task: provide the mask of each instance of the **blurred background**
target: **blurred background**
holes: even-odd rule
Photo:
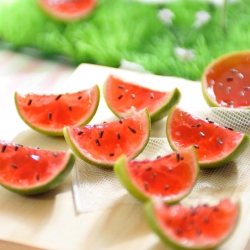
[[[246,0],[231,1],[223,0],[200,1],[196,0],[116,0],[77,0],[76,11],[64,6],[70,2],[63,0],[0,0],[0,48],[18,51],[51,60],[55,60],[75,66],[81,63],[88,63],[148,72],[161,75],[175,76],[193,80],[199,80],[204,69],[214,58],[229,52],[249,49],[250,33],[249,19],[250,15],[250,8]],[[55,5],[65,5],[57,10],[61,13],[68,14],[67,18],[56,15],[59,13],[49,11]],[[79,17],[75,18],[75,13],[79,12]],[[39,2],[48,2],[47,6]],[[87,3],[81,6],[81,1]]]

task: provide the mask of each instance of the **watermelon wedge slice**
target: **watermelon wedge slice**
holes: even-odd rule
[[[192,250],[201,249],[214,249],[220,245],[232,234],[236,227],[238,220],[240,207],[238,203],[234,203],[228,199],[224,199],[215,205],[209,205],[205,204],[194,207],[187,207],[181,204],[169,205],[165,204],[160,200],[147,202],[145,206],[145,212],[148,223],[151,228],[160,238],[166,245],[173,247],[176,249],[188,249]]]
[[[250,70],[249,72],[250,64],[250,51],[240,51],[226,54],[216,59],[209,64],[204,71],[202,75],[202,91],[203,95],[209,106],[229,108],[239,108],[250,109]]]
[[[231,128],[223,127],[207,119],[199,118],[181,109],[177,106],[174,106],[168,115],[166,126],[166,132],[169,143],[173,150],[179,150],[193,145],[196,149],[198,155],[198,159],[201,168],[209,168],[222,166],[237,158],[248,146],[250,142],[250,137],[246,134],[235,131]]]
[[[77,126],[84,125],[90,122],[97,110],[99,103],[100,93],[98,85],[96,85],[91,88],[81,91],[74,93],[70,93],[54,95],[41,95],[30,93],[23,95],[16,92],[15,95],[15,102],[18,113],[24,122],[33,129],[41,133],[49,135],[58,136],[63,136],[63,127],[76,125]]]
[[[110,75],[104,84],[103,91],[106,102],[111,111],[118,117],[125,117],[130,115],[131,110],[135,109],[137,111],[147,108],[149,112],[151,119],[151,123],[159,120],[166,116],[172,107],[179,102],[180,96],[180,91],[176,88],[171,91],[167,92],[162,92],[147,88],[127,81],[114,75]]]
[[[141,111],[136,113],[130,117],[106,123],[95,125],[88,125],[79,127],[75,126],[70,127],[68,126],[64,128],[64,133],[65,139],[69,146],[75,154],[83,160],[91,164],[103,167],[113,167],[117,159],[124,153],[129,159],[135,158],[144,148],[148,143],[150,132],[150,118],[147,109]]]
[[[68,152],[62,151],[51,151],[28,147],[18,144],[4,141],[0,141],[0,185],[9,190],[16,193],[26,195],[31,195],[43,193],[55,188],[65,179],[70,172],[75,162],[75,157],[69,150]]]
[[[67,22],[76,20],[84,18],[94,10],[97,4],[97,0],[59,0],[61,1],[55,0],[38,0],[38,3],[42,10],[53,18],[54,18],[61,21]]]
[[[199,167],[196,153],[194,148],[191,147],[174,153],[169,154],[163,157],[152,160],[141,160],[143,161],[135,160],[128,160],[125,156],[121,156],[116,163],[114,169],[117,176],[126,189],[136,198],[143,201],[157,197],[163,199],[166,204],[174,203],[185,197],[192,189],[196,181],[199,171]]]

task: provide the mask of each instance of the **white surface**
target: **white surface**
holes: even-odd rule
[[[250,148],[248,148],[241,157],[227,166],[211,171],[201,171],[199,175],[197,183],[189,196],[183,202],[187,204],[196,205],[200,202],[216,204],[221,199],[226,197],[230,198],[234,201],[241,201],[242,207],[239,226],[233,236],[220,249],[228,250],[241,249],[246,245],[250,232],[250,230],[246,230],[250,221],[250,217],[248,212],[250,208],[250,203],[248,197],[250,194],[250,185],[248,184],[250,179],[250,174],[248,170]],[[198,116],[211,119],[223,125],[235,128],[240,127],[242,121],[246,121],[249,117],[249,113],[245,113],[245,119],[237,119],[237,114],[230,113],[230,116],[226,117],[228,110],[219,113],[211,111],[204,99],[202,95],[200,83],[173,77],[166,77],[129,71],[83,64],[79,66],[70,78],[69,81],[75,84],[75,88],[81,85],[83,80],[90,86],[97,83],[101,89],[104,82],[111,73],[130,81],[147,87],[165,91],[171,90],[176,87],[180,90],[182,95],[179,106],[185,110]],[[82,162],[77,162],[77,166],[74,170],[74,196],[79,212],[94,211],[104,209],[115,204],[139,204],[130,199],[118,184],[115,175],[113,175]],[[141,153],[140,158],[153,158],[157,156],[157,153],[170,152],[171,150],[164,139],[165,138],[166,120],[162,120],[152,125],[152,139],[149,143],[149,148],[147,148]],[[101,96],[100,105],[96,115],[91,123],[95,124],[117,119],[109,110],[104,100],[103,96]],[[245,132],[249,132],[245,126]]]
[[[167,249],[158,238],[148,227],[143,214],[142,206],[137,204],[119,204],[105,210],[77,215],[75,211],[71,189],[71,181],[70,176],[60,187],[49,193],[35,197],[25,197],[14,194],[0,187],[0,240],[6,240],[47,249],[69,250],[94,249],[123,249],[158,250]],[[63,150],[68,148],[63,138],[54,138],[42,135],[32,130],[23,123],[17,114],[13,100],[14,91],[46,93],[72,91],[88,88],[94,84],[102,85],[108,75],[112,73],[152,88],[163,90],[169,90],[177,86],[183,94],[179,106],[191,112],[198,109],[208,108],[201,94],[200,83],[177,78],[158,76],[90,65],[81,65],[68,80],[68,77],[73,73],[74,69],[56,63],[48,62],[7,51],[0,51],[0,114],[2,118],[0,124],[0,139],[11,140],[29,146],[38,146],[42,148]],[[248,240],[250,217],[248,213],[250,209],[249,202],[249,193],[240,193],[243,207],[241,220],[235,234],[220,248],[226,250],[243,250]],[[115,119],[102,98],[96,116],[90,123],[95,123]],[[164,132],[164,120],[154,124],[154,136],[162,136]],[[204,197],[212,196],[219,190],[204,189]],[[229,189],[228,196],[233,193]],[[221,177],[225,179],[226,175]]]

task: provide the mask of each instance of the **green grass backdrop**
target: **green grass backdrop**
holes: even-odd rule
[[[36,0],[14,0],[0,2],[0,39],[10,44],[13,49],[21,49],[25,47],[36,48],[42,55],[52,58],[57,55],[68,58],[70,63],[77,65],[84,62],[115,67],[119,67],[122,59],[140,64],[148,71],[156,74],[176,76],[194,80],[199,80],[206,65],[215,58],[227,52],[250,49],[250,8],[245,0],[228,4],[226,14],[219,5],[192,0],[180,0],[175,2],[158,5],[148,4],[130,0],[99,0],[97,8],[86,18],[76,21],[65,23],[55,20],[44,13],[38,6]],[[204,9],[211,15],[211,19],[199,28],[194,28],[195,13]],[[170,9],[175,15],[172,25],[166,25],[158,18],[158,11],[164,8]],[[195,55],[194,59],[185,61],[179,58],[173,50],[177,47],[194,50]],[[223,28],[222,21],[226,24],[226,29]],[[222,19],[224,13],[226,18]]]

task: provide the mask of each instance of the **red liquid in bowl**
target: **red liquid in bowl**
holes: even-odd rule
[[[205,90],[207,96],[214,102],[215,106],[219,106],[231,108],[246,108],[250,107],[250,51],[228,54],[215,60],[215,61],[208,66],[203,75],[203,87]]]

